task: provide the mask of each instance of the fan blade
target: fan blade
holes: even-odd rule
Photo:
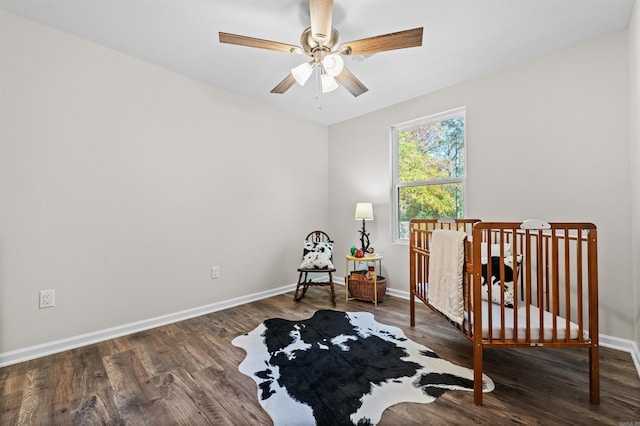
[[[351,93],[355,97],[356,97],[368,91],[368,88],[358,79],[346,68],[344,68],[341,73],[334,78]]]
[[[309,0],[311,25],[312,33],[311,31],[312,38],[322,45],[324,41],[329,39],[331,35],[333,0]]]
[[[271,93],[279,94],[283,94],[295,84],[296,84],[296,80],[291,73],[283,79],[278,85],[271,90]]]
[[[302,53],[300,47],[283,43],[250,37],[239,35],[222,32],[219,32],[219,39],[220,43],[232,44],[250,47],[266,49],[290,53]]]
[[[343,43],[339,50],[346,50],[345,54],[360,55],[375,53],[383,51],[393,50],[420,46],[422,45],[423,27],[377,36],[364,39]]]

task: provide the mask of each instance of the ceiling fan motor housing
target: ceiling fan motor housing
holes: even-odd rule
[[[302,32],[300,40],[301,46],[305,53],[313,56],[314,51],[320,50],[324,50],[328,52],[333,51],[339,46],[340,40],[340,35],[338,31],[332,28],[331,32],[331,36],[327,39],[321,44],[317,40],[313,38],[312,33],[311,26]]]

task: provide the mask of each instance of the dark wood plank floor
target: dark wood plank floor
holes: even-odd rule
[[[232,338],[251,330],[264,320],[273,317],[296,319],[308,318],[318,309],[332,308],[327,288],[311,288],[303,300],[297,303],[291,301],[292,293],[278,296],[174,324],[0,369],[0,425],[270,425],[271,420],[258,403],[256,383],[236,369],[245,356],[244,351],[231,345]],[[483,407],[474,406],[472,392],[450,391],[431,404],[402,403],[389,408],[383,415],[380,425],[541,424],[547,425],[584,424],[618,425],[640,421],[640,380],[628,353],[601,348],[601,406],[589,405],[587,350],[529,349],[497,349],[485,351],[485,371],[495,382],[496,390],[484,395]],[[409,301],[388,296],[377,308],[370,303],[354,301],[345,304],[343,288],[338,286],[336,309],[348,311],[370,311],[378,321],[401,328],[408,337],[430,348],[447,360],[470,368],[472,364],[471,344],[440,316],[419,305],[416,328],[409,327]]]

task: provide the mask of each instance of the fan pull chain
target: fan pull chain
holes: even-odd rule
[[[316,90],[315,97],[316,101],[318,110],[323,110],[323,106],[321,100],[321,65],[319,65],[315,67],[315,92]]]

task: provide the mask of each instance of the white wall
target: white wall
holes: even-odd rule
[[[294,283],[303,238],[310,230],[328,227],[328,128],[287,115],[107,49],[0,11],[0,142],[1,259],[0,272],[0,353],[193,308]],[[38,309],[38,291],[56,289],[56,308]],[[222,279],[210,280],[210,267],[220,265]],[[315,161],[314,173],[308,174],[308,157]]]
[[[634,303],[633,310],[635,314],[635,342],[640,348],[640,262],[636,261],[640,258],[640,76],[640,2],[636,1],[628,31],[628,47],[630,86],[630,118],[631,164],[631,179],[632,191],[631,195],[632,211],[632,224],[633,258],[633,283]]]
[[[601,332],[640,341],[640,269],[635,261],[640,253],[640,138],[638,134],[638,3],[626,44],[626,32],[616,33],[328,128],[277,112],[231,94],[0,11],[0,353],[196,307],[294,283],[301,236],[311,229],[326,228],[337,240],[336,252],[343,253],[358,240],[359,223],[352,219],[356,201],[373,201],[376,220],[367,224],[375,248],[384,255],[383,268],[392,288],[408,291],[408,247],[390,243],[390,125],[460,106],[467,106],[469,171],[468,216],[499,220],[538,217],[553,220],[589,220],[600,228]],[[43,310],[37,309],[38,290],[51,288],[57,290],[57,307]],[[214,282],[208,277],[211,265],[221,265],[222,278]],[[310,181],[304,161],[311,156],[318,164]],[[247,258],[247,252],[264,248],[264,256]],[[337,254],[336,266],[344,267]]]
[[[467,197],[467,216],[488,220],[520,220],[538,218],[553,221],[593,221],[599,228],[600,313],[601,333],[631,340],[633,334],[632,266],[630,229],[631,221],[629,145],[629,105],[626,31],[621,31],[562,50],[531,62],[519,65],[329,127],[330,228],[332,234],[341,237],[337,242],[336,253],[343,253],[358,241],[357,224],[352,218],[356,201],[374,202],[375,221],[368,223],[373,247],[384,256],[383,269],[391,288],[408,291],[408,246],[391,243],[391,173],[389,127],[394,124],[466,105],[468,170]]]

